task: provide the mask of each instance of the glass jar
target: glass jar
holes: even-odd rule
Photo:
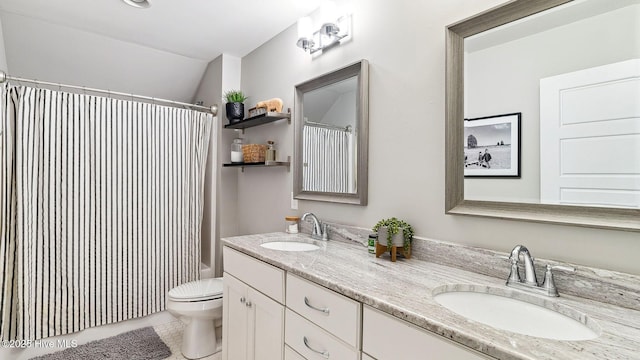
[[[267,141],[267,148],[265,156],[265,161],[276,161],[276,151],[274,147],[275,142],[273,141]]]
[[[241,138],[235,138],[237,139],[233,139],[233,142],[231,146],[231,162],[234,163],[242,163],[243,161],[243,150],[242,152],[243,139]]]
[[[299,232],[298,228],[298,224],[299,218],[298,216],[285,216],[286,224],[285,232],[292,234],[295,234]]]

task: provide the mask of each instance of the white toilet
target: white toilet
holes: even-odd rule
[[[216,341],[215,320],[222,318],[223,289],[223,278],[209,278],[186,283],[169,290],[167,300],[167,310],[173,315],[182,319],[186,324],[184,331],[181,351],[184,357],[191,359],[196,359],[213,354],[216,350],[217,345]]]

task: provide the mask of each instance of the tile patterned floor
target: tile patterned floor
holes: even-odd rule
[[[170,348],[172,355],[165,359],[170,360],[185,360],[181,353],[180,348],[181,347],[183,330],[185,326],[179,319],[174,321],[154,326],[153,327],[156,332],[166,345]],[[216,353],[207,357],[201,358],[201,360],[221,360],[221,352],[219,351]],[[221,328],[217,328],[218,348],[219,350],[221,346]]]

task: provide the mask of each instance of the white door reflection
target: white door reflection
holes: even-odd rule
[[[541,202],[547,204],[561,204],[624,207],[640,208],[640,60],[634,59],[542,79],[540,85],[540,134]]]

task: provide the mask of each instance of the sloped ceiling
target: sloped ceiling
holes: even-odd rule
[[[208,63],[223,53],[238,57],[242,57],[296,22],[297,18],[306,15],[319,6],[321,0],[244,0],[224,1],[202,0],[150,0],[152,6],[146,10],[133,8],[118,0],[0,0],[0,20],[2,24],[8,69],[11,75],[48,81],[93,87],[183,101],[191,101]]]

